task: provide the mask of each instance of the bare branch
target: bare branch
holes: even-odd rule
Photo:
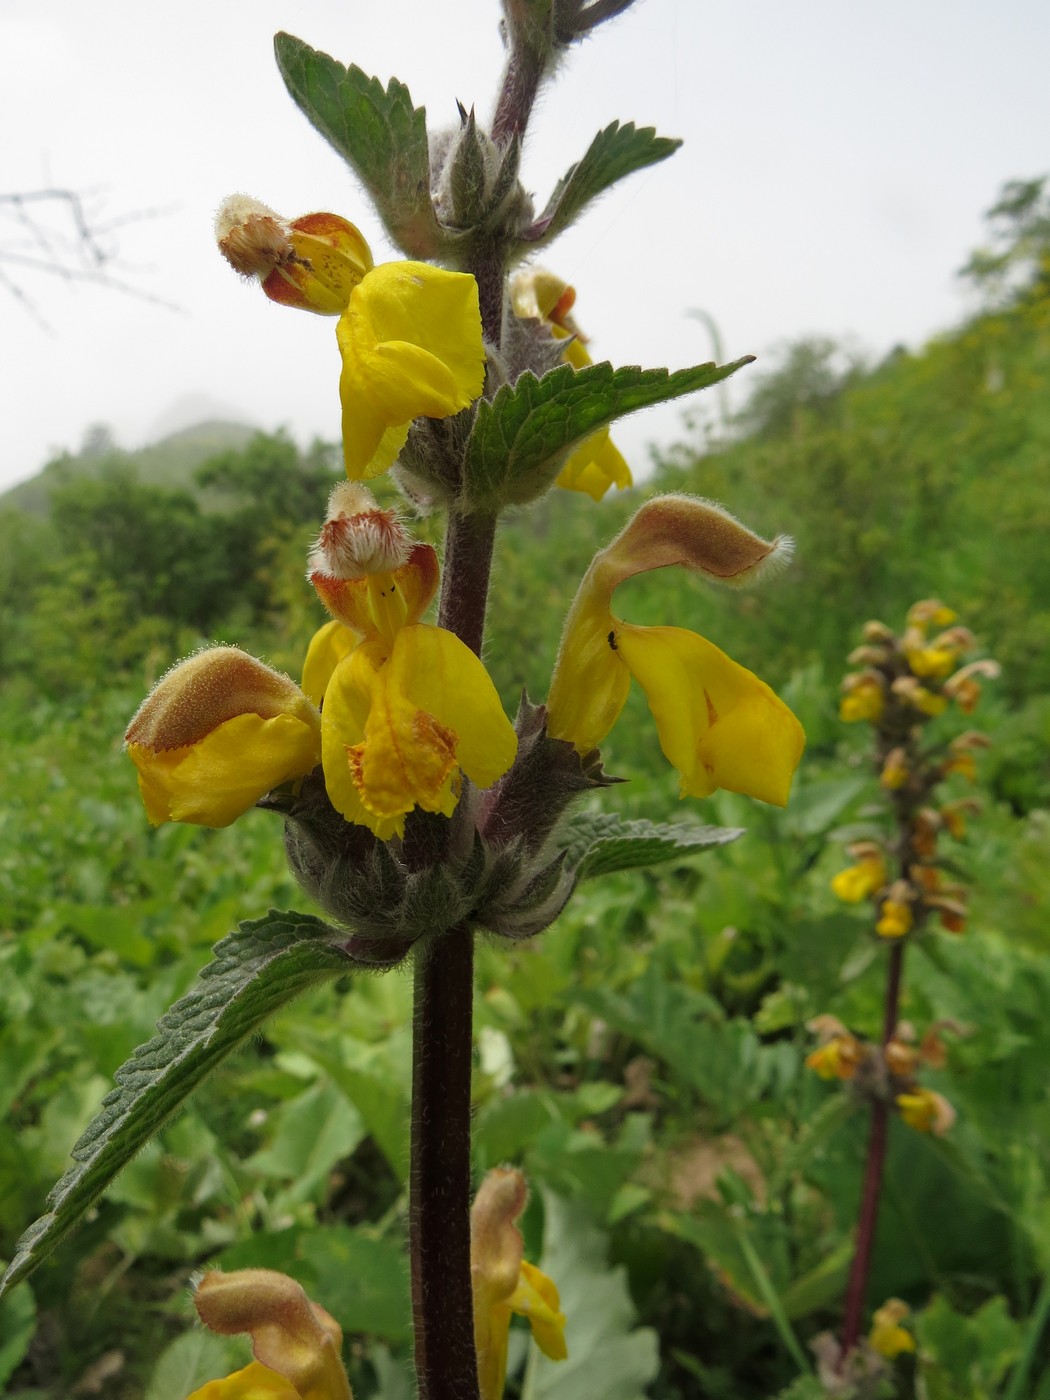
[[[33,274],[42,273],[69,281],[88,283],[176,310],[174,304],[143,290],[127,280],[127,275],[138,270],[122,262],[114,234],[118,229],[159,216],[167,210],[137,210],[106,219],[101,218],[102,192],[95,190],[80,191],[48,185],[36,190],[0,192],[0,220],[7,219],[8,229],[0,228],[0,285],[43,327],[50,329],[37,306],[24,289],[22,276],[4,270],[13,267]]]

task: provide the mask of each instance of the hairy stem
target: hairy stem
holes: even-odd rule
[[[521,44],[513,49],[507,64],[491,128],[492,140],[502,146],[515,138],[524,136],[542,77],[544,65],[542,55],[532,46]]]
[[[470,1263],[470,1106],[472,1043],[473,932],[464,925],[431,942],[417,959],[415,971],[410,1206],[411,1284],[414,1320],[416,1374],[419,1400],[479,1400]]]
[[[847,1286],[842,1341],[842,1359],[843,1363],[857,1344],[860,1334],[880,1201],[888,1135],[890,1107],[885,1098],[873,1101],[866,1166],[856,1234],[856,1244]],[[884,1048],[891,1039],[898,1020],[904,945],[900,941],[890,949],[881,1044]]]
[[[442,575],[442,589],[439,610],[439,625],[453,632],[477,654],[481,654],[496,522],[494,515],[465,514],[451,508],[448,517]]]

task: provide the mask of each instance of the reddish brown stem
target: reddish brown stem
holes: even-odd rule
[[[439,624],[454,633],[479,656],[482,649],[490,570],[495,537],[496,519],[492,515],[462,514],[452,508],[448,518],[442,576],[442,589],[439,611]]]
[[[472,1043],[473,932],[462,926],[435,940],[416,960],[415,977],[410,1213],[411,1272],[417,1387],[420,1400],[479,1400],[470,1263],[470,1110]]]
[[[841,1355],[843,1364],[856,1345],[860,1335],[878,1215],[888,1135],[890,1108],[885,1098],[873,1100],[866,1167],[856,1233],[856,1243],[846,1293]],[[892,1037],[898,1021],[904,944],[900,941],[890,949],[881,1044],[884,1048]]]
[[[491,139],[502,146],[516,137],[521,138],[525,132],[543,74],[543,61],[538,52],[522,44],[512,52],[505,71],[491,130]]]

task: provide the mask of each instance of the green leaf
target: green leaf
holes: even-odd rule
[[[0,1287],[5,1289],[27,1275],[65,1237],[119,1171],[184,1103],[201,1081],[282,1006],[313,985],[340,976],[352,968],[351,959],[331,940],[338,935],[327,925],[311,916],[272,911],[263,919],[245,922],[215,947],[215,960],[201,971],[199,983],[158,1021],[158,1035],[137,1050],[115,1075],[117,1087],[103,1099],[102,1108],[71,1151],[76,1165],[61,1179],[47,1200],[52,1209],[25,1232]]]
[[[375,1238],[367,1232],[337,1224],[301,1234],[299,1256],[312,1273],[314,1294],[337,1319],[346,1332],[380,1338],[391,1343],[403,1345],[410,1341],[412,1333],[408,1260],[400,1239]]]
[[[438,225],[431,198],[429,150],[425,109],[414,106],[407,86],[392,78],[386,88],[352,64],[349,68],[287,33],[279,33],[274,40],[277,64],[289,92],[306,117],[350,165],[372,199],[392,239],[412,258],[434,257],[448,236]]]
[[[34,1334],[36,1319],[36,1308],[33,1294],[28,1287],[15,1289],[0,1300],[0,1388],[4,1385],[26,1355]]]
[[[709,363],[672,372],[665,369],[615,368],[606,361],[577,370],[561,364],[538,379],[532,372],[524,372],[513,385],[504,385],[491,401],[481,401],[467,447],[464,478],[468,509],[481,511],[496,510],[506,504],[526,504],[548,489],[572,449],[600,428],[636,410],[688,394],[720,382],[754,358],[749,355],[722,367]]]
[[[637,129],[633,123],[614,122],[596,135],[584,157],[559,181],[543,213],[523,238],[533,247],[543,246],[569,226],[589,203],[620,179],[638,170],[668,158],[682,143],[677,139],[658,137],[652,127]]]
[[[402,1088],[386,1072],[386,1063],[378,1057],[372,1066],[363,1060],[360,1064],[341,1062],[337,1054],[327,1054],[311,1046],[309,1053],[353,1105],[400,1182],[407,1180],[409,1138],[410,1104]]]
[[[540,1267],[557,1285],[566,1322],[567,1360],[551,1362],[532,1345],[521,1400],[578,1400],[582,1396],[613,1400],[642,1400],[660,1368],[656,1333],[650,1328],[635,1328],[636,1315],[627,1285],[625,1268],[609,1269],[605,1236],[590,1222],[579,1204],[544,1192],[544,1249]]]
[[[743,829],[687,824],[655,824],[645,820],[625,821],[612,813],[586,812],[569,819],[562,831],[562,838],[568,849],[567,864],[579,881],[616,871],[645,867],[675,858],[696,854],[700,850],[730,843],[744,834]]]
[[[145,1393],[144,1400],[167,1400],[188,1395],[209,1381],[223,1377],[246,1363],[246,1349],[243,1344],[231,1343],[229,1339],[218,1337],[198,1327],[177,1338],[164,1350],[158,1359]]]
[[[365,1129],[359,1114],[335,1085],[322,1080],[275,1109],[267,1126],[272,1135],[268,1144],[248,1159],[247,1165],[264,1175],[288,1183],[278,1199],[282,1208],[311,1199],[320,1200],[325,1192],[332,1169],[339,1160],[350,1155],[365,1137]]]

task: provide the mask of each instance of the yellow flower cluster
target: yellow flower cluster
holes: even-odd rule
[[[976,774],[975,751],[989,742],[975,730],[955,736],[945,747],[930,748],[922,739],[924,726],[954,703],[968,714],[979,696],[978,678],[998,675],[998,664],[988,659],[959,664],[975,642],[972,634],[957,622],[956,614],[933,598],[912,606],[900,637],[879,620],[866,623],[862,644],[848,658],[858,668],[845,677],[839,715],[845,720],[870,722],[876,733],[876,769],[900,832],[894,845],[900,875],[891,881],[885,854],[877,842],[860,842],[850,848],[856,863],[835,875],[830,884],[835,895],[848,902],[872,899],[877,907],[875,930],[881,939],[900,940],[919,928],[929,913],[936,913],[944,929],[959,933],[965,925],[966,909],[961,886],[945,883],[938,865],[938,836],[942,831],[959,840],[965,835],[967,817],[978,808],[972,797],[931,806],[930,797],[941,782],[956,774],[972,780]],[[931,628],[941,629],[934,637],[927,636]]]
[[[278,786],[298,783],[320,764],[333,809],[383,840],[403,836],[406,816],[415,809],[451,816],[466,778],[482,790],[494,784],[513,764],[518,742],[483,664],[452,632],[422,621],[437,588],[438,564],[432,547],[412,541],[394,513],[383,510],[358,482],[391,466],[417,417],[444,418],[472,405],[484,388],[485,357],[475,278],[408,261],[376,266],[361,232],[338,215],[317,213],[289,221],[244,195],[224,204],[217,222],[218,245],[231,264],[278,302],[338,318],[344,455],[349,480],[336,488],[310,565],[310,579],[332,618],[308,646],[302,687],[234,648],[211,648],[174,668],[142,705],[125,735],[150,820],[224,826]],[[681,794],[704,797],[720,786],[783,805],[805,740],[799,723],[767,686],[694,631],[632,625],[611,613],[613,590],[633,575],[674,564],[738,587],[788,555],[789,540],[762,541],[718,507],[682,496],[649,501],[589,567],[567,620],[548,699],[548,733],[587,755],[605,738],[623,707],[632,676],[646,692],[665,754],[681,775]],[[577,368],[590,362],[571,316],[573,290],[549,274],[534,272],[515,283],[514,310],[547,324]],[[629,485],[630,472],[603,429],[581,445],[565,465],[560,483],[599,498],[610,484]]]
[[[823,1080],[849,1082],[855,1091],[866,1097],[892,1103],[902,1120],[914,1130],[940,1136],[947,1132],[955,1120],[955,1111],[944,1096],[919,1084],[915,1076],[921,1066],[942,1069],[948,1057],[939,1032],[945,1026],[961,1030],[955,1022],[938,1022],[917,1045],[915,1034],[908,1023],[900,1023],[888,1041],[880,1046],[857,1036],[834,1016],[822,1014],[808,1022],[808,1029],[817,1036],[818,1045],[805,1059],[805,1065]]]

